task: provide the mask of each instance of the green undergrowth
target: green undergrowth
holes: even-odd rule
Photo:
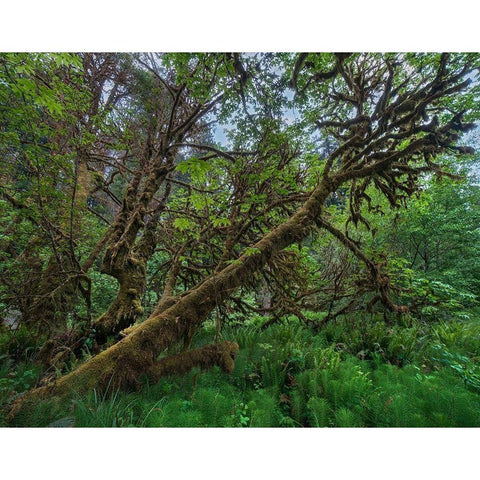
[[[101,395],[94,391],[85,396],[76,396],[62,403],[51,400],[37,404],[16,417],[14,426],[84,427],[480,427],[480,333],[478,324],[471,320],[425,325],[408,318],[395,325],[389,325],[379,318],[360,315],[331,322],[317,332],[292,317],[262,330],[260,321],[242,327],[233,325],[224,327],[222,334],[225,339],[238,341],[240,348],[234,372],[226,375],[216,367],[206,372],[194,371],[182,377],[167,377],[152,385],[145,378],[142,390],[131,393],[109,391]],[[3,358],[0,383],[0,400],[3,404],[31,386],[38,372],[24,364],[15,366]],[[211,330],[208,325],[195,340],[198,345],[211,340]]]

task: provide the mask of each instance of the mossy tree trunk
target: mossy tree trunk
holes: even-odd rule
[[[94,321],[92,325],[96,332],[97,342],[101,344],[105,343],[108,335],[116,335],[122,330],[132,325],[143,312],[141,302],[146,286],[146,264],[153,254],[156,246],[156,229],[159,218],[165,207],[171,188],[169,183],[166,184],[162,200],[155,207],[153,214],[145,222],[146,211],[154,195],[165,181],[173,165],[174,153],[172,152],[166,159],[166,164],[156,169],[147,179],[140,195],[137,191],[141,176],[139,175],[133,179],[127,192],[123,207],[114,222],[113,233],[108,243],[102,266],[102,272],[116,278],[119,284],[119,290],[117,296],[106,312]],[[138,233],[143,230],[143,236],[137,240]]]
[[[93,322],[99,344],[105,343],[108,335],[115,335],[135,322],[142,311],[141,300],[146,287],[146,266],[156,247],[156,228],[161,214],[165,208],[170,194],[171,186],[169,175],[175,168],[175,159],[182,145],[181,141],[187,136],[201,130],[199,124],[204,116],[220,101],[221,96],[204,103],[192,104],[185,92],[185,84],[181,88],[172,90],[174,98],[169,115],[164,119],[168,125],[166,133],[162,129],[162,123],[152,117],[148,130],[144,149],[139,162],[140,166],[131,180],[126,192],[121,209],[114,220],[102,264],[102,272],[116,278],[119,283],[118,295],[106,313]],[[155,198],[163,188],[161,199]],[[161,115],[166,115],[161,108]],[[154,149],[155,142],[159,143]]]
[[[141,298],[145,290],[146,282],[146,277],[145,266],[134,261],[133,258],[129,258],[126,262],[124,269],[121,274],[116,277],[119,283],[119,290],[115,299],[106,312],[93,322],[93,326],[97,342],[101,344],[106,343],[108,335],[114,335],[134,323],[139,315],[143,314],[143,309],[141,303]]]
[[[131,333],[123,339],[99,354],[69,374],[57,380],[53,385],[34,390],[26,398],[36,398],[51,394],[66,395],[73,391],[86,391],[111,385],[123,388],[138,387],[141,374],[152,372],[156,378],[163,369],[158,366],[157,357],[167,348],[181,341],[190,328],[201,324],[215,307],[217,302],[227,298],[251,277],[252,273],[262,268],[269,258],[292,243],[300,241],[307,235],[315,219],[321,212],[325,200],[335,185],[326,178],[316,189],[303,207],[285,223],[273,230],[255,245],[253,254],[245,254],[236,261],[191,290],[174,304],[161,313],[154,312],[146,321],[131,329]]]

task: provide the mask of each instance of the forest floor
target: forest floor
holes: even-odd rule
[[[10,426],[46,427],[73,426],[78,427],[480,427],[480,327],[477,321],[453,321],[430,324],[409,319],[400,324],[389,325],[379,318],[357,315],[330,323],[317,333],[292,316],[262,330],[262,318],[253,319],[247,327],[233,324],[224,327],[222,335],[225,339],[238,341],[240,348],[234,372],[228,375],[217,368],[204,372],[194,371],[182,377],[167,377],[152,385],[145,379],[142,389],[136,392],[108,391],[100,396],[95,390],[84,396],[75,395],[62,402],[52,399],[38,404],[14,419]],[[0,373],[0,408],[4,406],[1,421],[6,426],[6,405],[16,396],[34,385],[41,373],[33,358],[17,363],[3,355]],[[195,339],[197,346],[212,340],[215,328],[213,324],[207,324]]]

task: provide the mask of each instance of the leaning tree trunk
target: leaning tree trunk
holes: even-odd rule
[[[314,220],[320,215],[326,198],[336,186],[326,178],[315,190],[302,208],[287,221],[269,233],[255,245],[253,254],[245,254],[236,261],[191,290],[174,304],[161,313],[154,312],[146,321],[133,328],[128,336],[99,354],[70,373],[57,380],[54,384],[33,390],[26,395],[25,399],[33,400],[50,395],[64,396],[72,392],[85,392],[94,388],[101,389],[111,384],[116,388],[134,388],[138,386],[140,375],[151,373],[155,379],[164,371],[172,372],[172,368],[163,368],[157,358],[165,349],[179,342],[192,326],[200,325],[208,316],[218,302],[228,297],[251,277],[252,273],[261,269],[272,256],[292,243],[302,240],[308,233]],[[192,361],[201,364],[200,359],[201,355],[196,355]],[[235,345],[225,349],[234,355]]]

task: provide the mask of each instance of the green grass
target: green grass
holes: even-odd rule
[[[94,391],[84,396],[76,396],[62,403],[52,400],[36,404],[16,419],[14,425],[22,426],[81,427],[392,427],[480,427],[480,373],[478,363],[480,343],[478,325],[474,322],[439,323],[429,326],[410,321],[403,325],[387,326],[382,320],[359,316],[337,320],[317,334],[292,318],[261,331],[256,324],[242,328],[226,326],[222,337],[237,340],[241,348],[232,374],[226,374],[216,367],[206,372],[193,371],[185,376],[163,378],[156,384],[145,383],[139,392],[108,391],[103,396]],[[16,364],[4,355],[0,360],[0,401],[5,405],[16,395],[31,387],[38,374],[37,368],[25,362]],[[206,341],[210,332],[201,332],[195,342]]]

